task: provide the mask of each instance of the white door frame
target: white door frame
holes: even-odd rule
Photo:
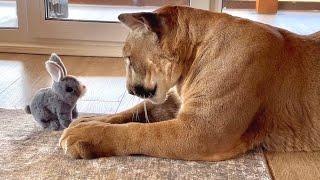
[[[31,12],[28,16],[31,30],[30,32],[33,32],[33,37],[40,38],[68,39],[77,40],[112,42],[123,42],[127,36],[128,30],[124,26],[119,23],[113,22],[108,23],[102,22],[97,22],[73,21],[51,20],[46,20],[45,15],[45,0],[32,0],[27,4],[29,5],[28,12]],[[190,5],[191,7],[209,10],[211,7],[212,0],[191,0]]]
[[[38,38],[46,38],[63,39],[80,40],[89,41],[118,42],[122,42],[125,38],[127,34],[126,28],[119,23],[90,22],[82,21],[77,21],[51,20],[46,20],[45,15],[45,0],[30,0],[28,4],[30,14],[28,15],[30,27],[30,32],[32,32],[32,36]]]

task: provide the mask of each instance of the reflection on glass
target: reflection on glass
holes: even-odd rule
[[[152,11],[163,5],[189,5],[191,0],[68,0],[47,0],[46,3],[47,14],[46,18],[49,19],[79,20],[80,21],[90,21],[113,22],[118,22],[117,16],[122,13],[142,12],[140,11],[148,12]]]
[[[68,0],[47,0],[47,12],[49,17],[54,18],[68,18]]]
[[[0,0],[0,28],[18,28],[18,20],[16,7],[16,1],[6,1]]]

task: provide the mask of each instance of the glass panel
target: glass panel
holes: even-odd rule
[[[46,0],[46,18],[49,19],[67,20],[88,21],[114,22],[118,22],[117,18],[119,14],[124,13],[136,12],[143,11],[145,12],[152,11],[163,5],[190,5],[190,0],[68,0]]]
[[[68,0],[49,0],[47,4],[47,12],[49,17],[54,18],[68,18]]]
[[[18,28],[18,23],[17,10],[16,1],[10,0],[0,0],[0,28]]]

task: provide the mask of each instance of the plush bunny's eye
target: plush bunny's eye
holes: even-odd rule
[[[71,87],[66,87],[66,92],[73,92],[75,90]]]

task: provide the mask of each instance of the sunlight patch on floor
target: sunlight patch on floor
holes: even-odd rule
[[[320,11],[285,11],[281,10],[276,14],[272,15],[262,14],[258,14],[255,10],[251,9],[250,10],[246,9],[224,9],[223,12],[226,13],[236,16],[264,23],[278,27],[283,28],[296,33],[306,35],[306,34],[310,34],[316,32],[320,30]]]

